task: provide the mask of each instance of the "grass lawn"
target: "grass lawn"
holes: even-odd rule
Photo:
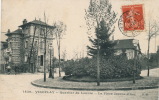
[[[63,79],[69,81],[82,82],[96,82],[96,78],[93,78],[89,76],[78,77],[76,76],[64,76]],[[126,77],[128,78],[123,78],[109,79],[100,79],[101,82],[111,82],[124,81],[129,81],[133,80],[133,77]],[[136,80],[144,78],[139,76],[135,78],[138,79]]]
[[[142,79],[138,80],[137,79],[135,84],[134,85],[132,81],[126,81],[110,82],[101,82],[101,85],[99,86],[96,85],[96,82],[75,82],[63,80],[62,78],[49,79],[48,78],[46,82],[43,82],[43,79],[36,80],[32,82],[32,84],[38,86],[48,88],[52,88],[65,89],[82,90],[125,90],[129,89],[127,90],[134,89],[142,89],[158,87],[159,82],[159,78],[157,77],[143,77]]]

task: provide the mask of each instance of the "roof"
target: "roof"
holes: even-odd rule
[[[46,24],[46,23],[39,20],[35,20],[37,19],[34,20],[30,22],[25,23],[25,24],[18,26],[21,27],[31,24],[41,25],[46,26],[53,27],[53,26]]]
[[[8,35],[17,34],[22,34],[22,29],[18,29],[14,31],[6,34],[8,37]]]
[[[133,43],[133,40],[135,39],[125,39],[121,40],[115,40],[117,44],[114,46],[114,49],[135,49],[135,47]],[[139,44],[137,45],[139,46]],[[140,48],[141,47],[139,47],[139,48]]]
[[[18,29],[12,32],[10,33],[22,33],[22,29]]]

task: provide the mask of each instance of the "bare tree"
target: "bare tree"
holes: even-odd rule
[[[46,82],[46,65],[47,67],[46,60],[46,52],[47,44],[47,40],[50,41],[48,40],[53,40],[53,37],[49,37],[48,39],[48,34],[52,34],[53,31],[55,27],[53,26],[48,25],[48,19],[46,19],[45,12],[44,13],[44,19],[45,25],[40,27],[40,28],[42,31],[44,35],[43,37],[44,39],[44,82]]]
[[[53,25],[56,27],[55,32],[55,36],[57,44],[58,51],[58,55],[59,63],[58,62],[59,69],[59,77],[61,77],[61,69],[60,60],[61,59],[60,56],[61,49],[60,51],[61,47],[61,40],[63,36],[65,33],[66,29],[66,25],[62,22],[58,21],[60,22],[57,22]]]
[[[66,56],[67,56],[66,50],[65,49],[62,53],[62,59],[65,60],[66,60]]]
[[[97,28],[97,31],[100,27],[100,23],[103,19],[104,20],[109,28],[109,31],[113,31],[115,29],[114,24],[115,23],[117,19],[116,18],[116,14],[113,10],[112,12],[112,6],[110,2],[108,1],[110,0],[90,0],[90,4],[88,10],[84,11],[86,12],[85,16],[86,14],[85,20],[86,18],[86,23],[88,27],[88,33],[91,32],[92,34],[92,28],[94,32]],[[99,42],[100,42],[98,38],[97,39],[97,86],[101,85],[100,84],[100,74],[99,59],[99,51],[100,47],[99,46]]]
[[[159,35],[158,31],[159,33],[159,29],[157,23],[155,21],[152,23],[151,24],[149,20],[149,25],[148,28],[149,26],[148,37],[148,47],[147,51],[148,61],[148,71],[147,76],[149,76],[149,72],[150,74],[149,69],[150,65],[149,64],[150,53],[149,52],[151,39],[158,35]]]
[[[34,26],[34,30],[33,37],[31,44],[30,52],[28,57],[28,61],[27,59],[29,66],[29,68],[32,73],[34,73],[33,68],[33,66],[31,66],[31,59],[33,58],[34,59],[33,55],[34,43],[35,37],[37,26]],[[31,67],[32,67],[32,68],[31,69]]]
[[[46,80],[46,50],[47,46],[46,45],[48,37],[47,39],[48,36],[48,33],[53,31],[49,28],[49,27],[47,23],[48,23],[48,19],[46,19],[45,12],[44,13],[44,17],[45,25],[42,30],[43,30],[44,36],[44,83]]]

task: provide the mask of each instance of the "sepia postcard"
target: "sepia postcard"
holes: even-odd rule
[[[159,100],[159,21],[159,0],[1,0],[1,12],[0,57],[0,100]]]

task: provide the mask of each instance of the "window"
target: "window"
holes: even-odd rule
[[[27,62],[27,55],[25,55],[25,62]]]
[[[44,44],[42,40],[40,43],[40,48],[43,49],[44,48]]]
[[[37,46],[37,42],[36,40],[34,45]]]
[[[24,31],[25,31],[25,34],[30,34],[30,28],[28,27],[26,27]]]
[[[10,48],[12,48],[12,42],[10,42]]]
[[[40,66],[43,66],[43,55],[41,55],[40,60]]]
[[[28,41],[26,41],[25,44],[25,48],[28,48]]]

